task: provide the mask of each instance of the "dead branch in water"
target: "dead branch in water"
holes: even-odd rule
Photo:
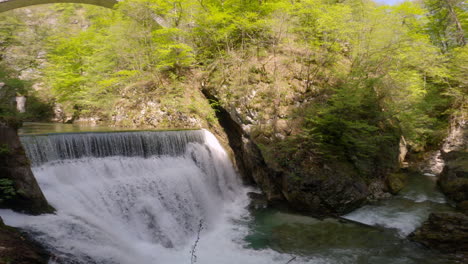
[[[200,239],[200,234],[203,228],[203,219],[200,219],[199,227],[198,228],[197,237],[195,242],[190,252],[191,254],[191,264],[192,264],[196,263],[197,259],[196,252],[196,248]]]
[[[285,263],[287,264],[291,263],[293,261],[298,257],[295,256],[292,258],[287,262]]]

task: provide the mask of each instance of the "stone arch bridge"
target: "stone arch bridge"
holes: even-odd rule
[[[108,8],[112,8],[119,1],[115,0],[0,0],[0,13],[14,9],[24,7],[35,5],[43,4],[62,3],[78,3],[95,5],[104,7]]]

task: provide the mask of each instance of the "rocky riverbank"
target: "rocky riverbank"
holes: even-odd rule
[[[47,264],[49,257],[48,253],[41,247],[37,244],[30,241],[27,235],[23,234],[18,230],[14,228],[4,225],[0,217],[0,263],[5,264]]]
[[[0,117],[0,207],[12,209],[16,211],[32,214],[50,213],[54,210],[47,202],[31,170],[29,161],[19,140],[17,130],[20,124],[16,119],[12,118],[8,119]],[[0,217],[0,263],[11,264],[44,264],[48,263],[48,253],[35,243],[30,241],[28,237],[17,229],[4,225]]]
[[[432,213],[427,221],[423,225],[410,235],[411,240],[418,242],[427,247],[445,253],[453,255],[453,258],[462,261],[468,260],[468,216],[462,213],[448,212],[441,213]]]
[[[445,165],[439,177],[439,185],[441,189],[456,205],[456,206],[466,214],[468,214],[468,152],[462,151],[452,151],[445,154],[444,152],[442,156],[445,162]]]
[[[444,145],[441,156],[445,164],[439,176],[438,183],[442,192],[452,201],[459,212],[453,213],[433,213],[423,225],[410,236],[411,239],[420,243],[427,247],[450,255],[464,263],[468,260],[468,146],[468,130],[466,127],[466,121],[461,121],[463,125],[452,128],[451,132]]]
[[[460,151],[453,151],[442,155],[445,161],[445,165],[439,177],[438,183],[441,189],[445,194],[456,206],[458,212],[452,213],[432,213],[427,221],[417,230],[411,235],[411,239],[420,243],[429,248],[437,250],[443,253],[453,255],[454,259],[459,259],[462,263],[468,260],[468,152]]]

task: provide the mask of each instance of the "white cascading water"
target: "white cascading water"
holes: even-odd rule
[[[404,238],[421,225],[428,217],[430,213],[434,211],[447,210],[446,205],[446,200],[443,194],[438,191],[436,186],[435,177],[431,176],[416,174],[417,175],[409,174],[407,186],[405,189],[401,190],[399,194],[391,199],[381,201],[380,203],[371,205],[366,205],[344,216],[345,218],[370,225],[379,226],[396,230],[400,237]]]
[[[245,248],[244,238],[249,231],[246,225],[249,215],[246,207],[249,201],[245,192],[249,190],[242,186],[226,153],[211,132],[201,131],[100,133],[60,134],[22,137],[22,142],[34,166],[33,171],[48,201],[57,210],[56,214],[29,216],[2,209],[0,214],[7,224],[25,229],[50,250],[54,256],[50,263],[149,264],[166,264],[191,263],[191,249],[195,242],[201,220],[203,228],[195,253],[198,263],[213,264],[237,264],[286,263],[291,256],[268,250],[258,251]]]

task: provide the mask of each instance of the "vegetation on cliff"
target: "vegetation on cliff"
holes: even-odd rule
[[[329,203],[357,205],[368,193],[362,188],[371,181],[396,169],[398,141],[403,135],[414,152],[438,147],[445,134],[451,117],[466,115],[467,101],[468,51],[465,38],[468,25],[467,5],[461,0],[441,0],[407,1],[395,6],[378,5],[370,0],[237,1],[203,0],[127,0],[120,3],[112,10],[89,6],[64,4],[10,12],[1,18],[0,44],[1,69],[10,80],[27,80],[35,85],[27,91],[42,99],[46,106],[55,103],[73,118],[92,118],[126,126],[174,126],[183,127],[206,126],[215,121],[215,114],[199,90],[209,90],[262,150],[268,164],[290,175],[282,182],[287,185],[311,174],[320,175],[319,179],[307,179],[301,190],[291,189],[290,197],[305,195],[302,191],[327,178],[326,186],[356,186],[351,195]],[[347,171],[342,176],[330,175],[330,171]],[[336,188],[324,192],[336,193]]]
[[[375,135],[382,121],[393,120],[416,150],[437,144],[442,137],[448,118],[453,111],[465,108],[466,81],[464,65],[468,57],[465,45],[466,9],[461,0],[406,2],[396,6],[379,6],[368,0],[349,0],[345,1],[311,0],[296,2],[278,0],[266,2],[251,1],[131,0],[120,3],[114,11],[97,7],[60,4],[51,8],[35,8],[32,12],[21,10],[2,15],[2,65],[11,68],[9,82],[20,82],[19,78],[34,80],[40,93],[47,102],[54,101],[64,104],[66,110],[77,116],[99,116],[112,121],[113,108],[121,96],[123,88],[142,80],[154,80],[154,86],[143,85],[136,93],[143,94],[148,89],[170,90],[159,96],[164,108],[199,114],[204,117],[213,115],[199,103],[190,104],[197,95],[183,99],[204,80],[216,87],[226,103],[242,104],[256,115],[255,122],[260,124],[272,119],[296,120],[298,111],[302,121],[292,125],[313,141],[318,153],[335,148],[364,155],[377,150],[375,144],[386,138],[369,139],[368,134]],[[13,84],[17,93],[24,93],[25,82]],[[343,122],[343,109],[349,118]],[[329,134],[330,130],[343,132]]]

